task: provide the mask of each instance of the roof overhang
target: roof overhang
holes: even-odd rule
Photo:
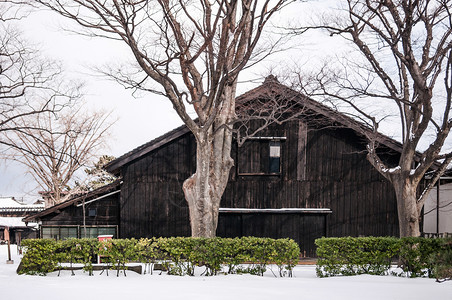
[[[69,199],[61,203],[57,204],[42,211],[38,213],[28,216],[23,219],[24,222],[28,222],[39,221],[43,217],[53,213],[58,213],[64,208],[72,205],[76,205],[85,201],[85,203],[91,200],[98,200],[107,197],[106,194],[112,195],[118,193],[115,191],[119,190],[120,184],[120,179],[116,179],[113,183],[100,187],[81,196],[77,196]]]

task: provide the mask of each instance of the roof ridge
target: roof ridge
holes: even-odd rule
[[[373,132],[371,128],[366,124],[359,121],[349,116],[345,113],[338,111],[312,99],[289,87],[279,82],[275,76],[269,75],[262,84],[236,97],[236,103],[239,104],[244,101],[251,99],[268,92],[282,92],[289,93],[294,96],[303,100],[301,104],[316,113],[341,124],[341,125],[351,129],[363,136],[373,135],[378,142],[395,151],[401,152],[402,148],[402,144],[394,139],[379,132]],[[114,173],[118,173],[120,167],[148,153],[185,134],[190,132],[186,125],[184,124],[124,154],[107,164],[104,168],[108,171]]]

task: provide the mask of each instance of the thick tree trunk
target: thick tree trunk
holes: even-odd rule
[[[207,133],[200,133],[197,139],[196,169],[196,173],[186,180],[183,185],[183,189],[189,208],[191,228],[193,237],[215,237],[218,220],[218,216],[221,198],[228,181],[230,169],[234,163],[230,155],[231,142],[232,142],[231,134],[228,130],[224,129],[214,135],[211,130]]]
[[[230,170],[234,163],[231,157],[232,132],[228,126],[233,123],[236,117],[235,112],[235,105],[236,79],[230,84],[225,86],[222,92],[222,98],[221,105],[215,119],[211,124],[210,128],[205,128],[201,127],[197,130],[192,130],[195,137],[197,145],[196,162],[196,172],[184,182],[183,189],[189,208],[191,229],[193,237],[215,237],[221,198],[228,182]]]
[[[397,178],[393,178],[393,182],[396,194],[398,212],[399,226],[400,237],[416,236],[420,236],[420,212],[418,208],[417,201],[416,185],[412,184],[409,179]]]

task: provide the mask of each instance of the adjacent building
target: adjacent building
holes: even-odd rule
[[[11,243],[20,243],[21,239],[28,238],[34,238],[38,237],[38,224],[35,222],[24,222],[23,218],[27,216],[32,215],[41,211],[44,210],[44,204],[42,201],[38,201],[32,204],[26,204],[17,200],[13,197],[0,197],[0,242],[5,242],[5,229],[8,228]]]

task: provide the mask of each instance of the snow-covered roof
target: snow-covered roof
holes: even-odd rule
[[[0,208],[7,207],[20,207],[24,204],[19,203],[18,201],[11,197],[6,197],[8,198],[0,198]]]
[[[45,208],[45,204],[44,203],[38,204],[25,204],[20,202],[16,200],[12,197],[0,197],[0,212],[11,212],[26,211],[35,212],[43,210]]]
[[[0,217],[0,226],[3,227],[27,227],[37,227],[38,224],[36,223],[28,223],[26,226],[25,222],[22,221],[23,217]]]

